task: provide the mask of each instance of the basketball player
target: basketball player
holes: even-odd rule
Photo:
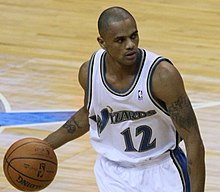
[[[111,7],[101,14],[98,21],[99,36],[97,39],[101,49],[94,53],[89,60],[82,65],[79,72],[79,81],[85,92],[85,99],[84,106],[78,111],[60,128],[45,139],[55,149],[70,141],[79,137],[89,131],[92,145],[99,155],[96,161],[94,170],[100,192],[203,192],[205,180],[204,148],[194,111],[184,88],[183,81],[179,73],[170,60],[147,50],[138,47],[139,39],[137,26],[134,17],[126,10],[119,7]],[[185,143],[187,159],[179,146],[181,139]]]

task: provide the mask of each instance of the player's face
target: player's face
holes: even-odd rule
[[[108,55],[112,61],[123,65],[130,65],[135,64],[138,58],[138,48],[139,38],[137,28],[135,21],[131,18],[127,19],[122,21],[110,23],[109,30],[105,33],[104,37],[100,37],[99,42],[102,48],[103,48],[107,51]]]

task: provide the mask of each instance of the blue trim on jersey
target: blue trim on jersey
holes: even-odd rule
[[[91,104],[92,88],[92,79],[93,69],[95,56],[97,52],[95,52],[91,57],[90,62],[89,60],[88,71],[88,78],[87,82],[86,95],[86,99],[87,109],[89,109]]]
[[[183,192],[189,192],[191,191],[190,186],[190,180],[188,170],[187,159],[184,153],[180,147],[178,145],[175,149],[170,151],[171,158],[172,158],[174,163],[178,170],[182,181],[183,187]]]

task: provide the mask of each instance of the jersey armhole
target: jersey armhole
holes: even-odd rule
[[[95,52],[91,57],[89,61],[88,70],[87,86],[86,89],[86,104],[88,111],[89,109],[91,104],[92,96],[92,87],[93,79],[92,77],[94,64],[95,56],[97,52]]]
[[[169,116],[169,114],[167,108],[165,104],[162,100],[159,99],[155,96],[154,95],[152,91],[152,77],[154,72],[156,68],[162,61],[166,61],[172,65],[174,64],[168,59],[160,56],[157,58],[156,58],[152,65],[151,65],[147,79],[147,90],[149,97],[155,106],[158,108],[167,115]]]

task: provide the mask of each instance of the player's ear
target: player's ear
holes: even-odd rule
[[[99,44],[101,47],[101,48],[105,49],[106,47],[105,48],[105,43],[104,39],[100,36],[96,38],[98,39],[97,40]]]

